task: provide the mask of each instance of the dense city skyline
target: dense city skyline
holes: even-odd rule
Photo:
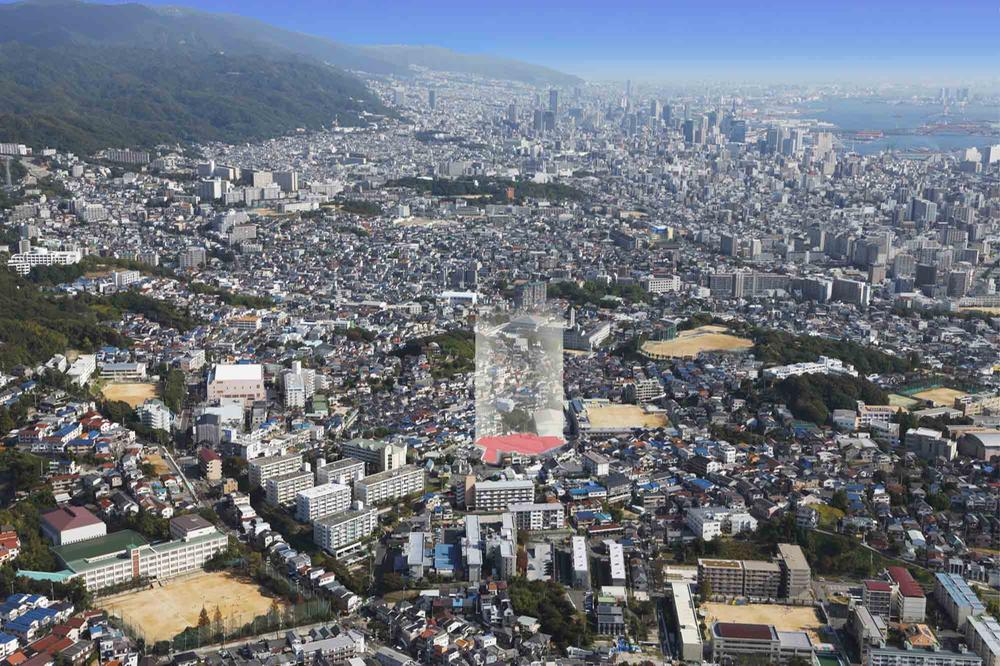
[[[234,3],[199,0],[201,9],[41,0],[0,6],[0,666],[1000,666],[1000,92],[994,82],[996,12],[981,5],[880,5],[579,3]]]

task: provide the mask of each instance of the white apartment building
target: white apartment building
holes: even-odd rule
[[[778,544],[778,553],[776,560],[782,570],[782,595],[787,598],[796,597],[808,591],[811,587],[811,570],[804,554],[800,546],[793,544]]]
[[[363,461],[366,465],[366,470],[370,473],[380,472],[399,468],[406,464],[407,448],[405,444],[394,444],[382,441],[366,439],[355,439],[342,443],[341,448],[342,457],[348,457]]]
[[[554,503],[519,503],[510,505],[509,510],[513,515],[517,529],[529,531],[556,530],[565,528],[565,512],[563,504],[555,501]]]
[[[326,462],[324,458],[316,461],[316,480],[318,485],[337,483],[353,488],[354,483],[365,476],[365,462],[351,458],[345,458],[331,462]]]
[[[335,484],[319,485],[299,491],[296,495],[296,517],[298,521],[311,523],[320,518],[345,511],[349,508],[352,498],[352,492],[350,486]]]
[[[136,410],[142,424],[149,428],[167,431],[171,431],[173,420],[173,415],[163,402],[157,399],[152,399],[146,401],[143,405],[139,406]]]
[[[112,277],[114,286],[120,288],[126,287],[141,281],[142,275],[140,271],[136,270],[125,270],[123,271],[117,271],[113,272]]]
[[[907,430],[905,436],[906,449],[913,451],[921,458],[925,460],[933,460],[939,457],[943,457],[948,460],[953,460],[957,455],[957,442],[945,437],[941,432],[929,428],[920,427]]]
[[[599,477],[608,476],[610,469],[610,460],[602,454],[596,451],[588,451],[583,454],[581,462],[585,470],[591,474]]]
[[[79,250],[58,251],[40,247],[34,247],[27,251],[14,254],[8,259],[7,266],[21,275],[27,275],[34,266],[72,265],[80,262],[82,256]]]
[[[304,408],[306,397],[304,384],[301,376],[292,374],[286,374],[284,381],[284,403],[286,408]]]
[[[889,405],[867,405],[859,400],[857,403],[857,428],[862,429],[883,426],[888,426],[894,416],[901,408]]]
[[[981,615],[985,613],[987,609],[976,593],[961,575],[940,572],[935,575],[935,584],[934,595],[939,604],[945,611],[954,626],[960,631],[969,617]]]
[[[269,478],[265,483],[266,501],[273,506],[287,506],[296,504],[296,497],[299,492],[313,487],[314,481],[313,473],[309,470],[300,470],[295,472]]]
[[[983,660],[983,666],[1000,666],[1000,625],[994,617],[987,615],[983,615],[976,617],[968,617],[965,627],[965,636],[969,649],[975,652]]]
[[[656,276],[650,275],[640,279],[640,286],[650,293],[656,294],[679,291],[681,286],[681,281],[679,277],[675,275],[667,276]]]
[[[512,505],[530,503],[534,501],[534,483],[529,480],[511,480],[509,481],[477,481],[474,486],[474,505],[477,511],[507,511]]]
[[[624,551],[623,545],[613,540],[607,540],[604,542],[607,547],[609,556],[609,565],[611,584],[615,586],[624,586],[626,583],[626,569]]]
[[[625,396],[628,401],[638,403],[647,402],[655,399],[664,394],[663,385],[659,379],[655,378],[648,378],[644,379],[640,379],[625,386]]]
[[[746,531],[754,531],[757,527],[757,520],[744,510],[739,510],[718,506],[687,509],[685,520],[686,524],[696,536],[705,540],[710,540],[724,534],[736,534]]]
[[[904,649],[893,647],[871,647],[868,651],[867,666],[980,666],[982,662],[981,658],[975,653],[970,651],[956,652],[939,649]]]
[[[590,585],[589,556],[586,538],[582,536],[573,536],[571,540],[571,553],[573,569],[573,587],[580,589],[587,589]]]
[[[302,455],[297,453],[256,458],[249,461],[248,466],[249,479],[252,487],[262,487],[268,479],[299,470],[302,466]]]
[[[696,617],[689,584],[681,582],[672,582],[671,586],[674,614],[678,628],[679,646],[680,657],[686,661],[702,662],[703,657],[703,643],[701,637],[700,627]]]
[[[411,465],[395,468],[367,476],[360,480],[355,482],[354,487],[355,498],[367,505],[376,505],[397,500],[411,494],[424,491],[424,469]]]
[[[79,386],[84,386],[90,379],[96,371],[96,355],[92,354],[80,354],[67,371],[67,374],[73,383]]]
[[[804,362],[768,368],[763,371],[764,378],[779,380],[794,376],[810,374],[842,374],[856,377],[858,374],[854,367],[849,364],[845,364],[839,359],[820,356],[817,362]]]
[[[313,523],[313,542],[327,552],[337,556],[346,551],[350,547],[370,535],[378,527],[377,510],[372,508],[357,510],[351,510],[328,516],[319,519]]]
[[[914,623],[924,622],[926,614],[926,598],[922,588],[911,575],[907,569],[903,567],[894,566],[888,567],[887,571],[893,583],[892,598],[892,616],[901,622]]]

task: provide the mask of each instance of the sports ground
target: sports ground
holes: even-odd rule
[[[105,398],[110,401],[122,401],[134,408],[142,404],[148,399],[157,397],[157,385],[150,383],[115,383],[103,386],[102,393]]]
[[[950,407],[954,405],[955,398],[967,396],[967,393],[956,389],[942,387],[919,392],[912,395],[915,398],[932,402],[936,406],[943,406]]]
[[[706,620],[709,627],[714,621],[757,624],[770,624],[780,631],[806,631],[815,644],[824,642],[819,634],[819,629],[824,625],[813,606],[798,606],[774,604],[755,604],[733,605],[725,603],[711,602],[699,605],[699,610],[705,611],[707,615]]]
[[[719,351],[742,351],[750,349],[754,344],[751,340],[732,335],[725,327],[708,325],[682,332],[675,338],[671,340],[655,340],[647,341],[642,344],[641,351],[646,356],[656,359],[687,357],[696,357],[700,352]]]
[[[992,315],[1000,315],[1000,307],[987,307],[970,306],[966,307],[960,307],[959,310],[965,312],[978,312],[987,314]]]
[[[273,602],[257,584],[224,572],[203,572],[154,585],[152,588],[110,597],[100,602],[102,608],[122,618],[125,622],[141,631],[147,642],[169,640],[189,626],[197,626],[202,607],[206,609],[210,617],[214,617],[216,607],[228,622],[236,619],[242,624],[252,621],[255,616],[267,614]]]
[[[596,429],[618,428],[625,429],[655,429],[669,425],[669,420],[664,412],[649,412],[638,405],[607,403],[609,404],[591,405],[587,407],[587,415],[591,428]]]

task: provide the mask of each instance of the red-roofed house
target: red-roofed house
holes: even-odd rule
[[[0,564],[17,558],[20,553],[21,544],[18,536],[16,532],[12,530],[0,531]]]
[[[18,666],[25,663],[27,661],[27,657],[23,650],[19,650],[9,655],[4,662],[10,666]]]
[[[23,445],[30,444],[36,444],[40,442],[52,432],[53,428],[52,424],[46,423],[39,423],[21,429],[18,434],[18,443]]]

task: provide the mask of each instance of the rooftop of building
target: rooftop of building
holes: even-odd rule
[[[43,514],[42,517],[43,521],[53,529],[60,532],[77,528],[100,524],[102,521],[90,511],[83,507],[69,506],[65,506]]]
[[[108,558],[132,548],[146,546],[149,542],[140,534],[131,530],[121,530],[103,536],[53,548],[53,552],[68,567],[77,571],[94,561]]]
[[[263,366],[259,364],[216,364],[213,370],[211,381],[263,381]]]
[[[718,637],[726,639],[758,640],[762,641],[773,640],[777,638],[777,633],[771,625],[760,624],[732,623],[716,622],[712,628],[713,634]]]

